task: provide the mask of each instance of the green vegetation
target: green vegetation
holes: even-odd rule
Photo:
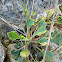
[[[33,62],[38,61],[39,62],[43,60],[44,52],[45,52],[45,48],[48,42],[48,38],[49,34],[47,37],[46,32],[49,31],[45,28],[48,28],[45,26],[47,26],[51,27],[46,23],[49,22],[49,24],[53,22],[51,21],[49,21],[51,17],[54,13],[54,9],[47,9],[46,12],[48,15],[47,17],[42,16],[38,17],[40,18],[40,21],[35,18],[35,19],[30,18],[33,16],[33,17],[37,14],[35,12],[31,11],[31,15],[30,16],[30,11],[27,10],[28,2],[28,0],[27,1],[26,9],[24,9],[22,5],[18,4],[21,8],[22,6],[23,11],[22,15],[27,15],[25,16],[26,20],[26,25],[27,25],[26,29],[24,29],[25,25],[24,24],[22,30],[23,30],[26,36],[25,38],[22,34],[18,35],[16,31],[12,31],[8,33],[9,40],[10,39],[14,41],[16,41],[18,38],[19,40],[20,41],[16,42],[15,48],[18,50],[12,50],[11,54],[12,52],[12,57],[17,60],[19,61],[17,62],[25,62],[30,61],[28,62],[32,61]],[[61,32],[53,31],[55,32],[50,34],[52,34],[52,37],[51,42],[54,42],[58,44],[62,44],[62,33]],[[46,53],[45,60],[46,62],[50,62],[53,58],[54,57],[53,54],[49,48],[48,51]],[[58,25],[58,22],[62,22],[62,20],[59,19],[62,19],[62,16],[59,16],[61,17],[57,19],[56,17],[54,20],[55,23],[55,20],[59,20],[57,22]],[[20,26],[22,26],[21,24],[19,27],[21,30]]]

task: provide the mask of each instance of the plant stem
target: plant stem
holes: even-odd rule
[[[43,61],[44,62],[45,60],[46,53],[50,42],[51,34],[52,29],[53,25],[53,20],[52,22],[49,35],[48,42],[46,46],[46,49],[44,54]]]
[[[25,33],[24,33],[21,31],[19,29],[16,25],[12,24],[11,24],[8,22],[0,15],[0,19],[11,27],[16,31],[20,32],[22,35],[26,37]]]
[[[57,23],[58,24],[62,24],[62,23],[57,22],[53,22],[55,25]],[[46,22],[46,24],[51,24],[52,22]]]
[[[43,55],[44,53],[41,49],[36,46],[35,46]]]
[[[51,25],[49,35],[48,41],[46,47],[45,54],[44,52],[43,62],[45,62],[45,58],[46,54],[50,41],[52,28],[54,24],[53,22],[55,18],[55,16],[58,16],[56,15],[57,9],[56,11],[57,7],[55,7],[55,13],[54,13]],[[58,0],[57,0],[57,4],[58,2]],[[57,5],[56,4],[56,6],[57,6]]]
[[[32,8],[31,12],[32,12],[34,8],[34,0],[33,0],[32,7]],[[30,17],[31,19],[32,14],[32,13],[31,13]]]
[[[26,45],[25,45],[19,49],[15,50],[16,51],[20,50],[24,48],[30,43],[32,42],[27,42]]]

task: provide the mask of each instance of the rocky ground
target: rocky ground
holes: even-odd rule
[[[0,40],[0,62],[4,62],[5,54],[4,48]]]

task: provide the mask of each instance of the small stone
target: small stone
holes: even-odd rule
[[[1,40],[0,42],[0,62],[3,62],[5,57],[5,54],[3,46],[1,43]]]
[[[18,62],[18,60],[13,59],[12,56],[11,52],[14,48],[15,50],[14,45],[16,44],[11,44],[9,45],[8,46],[8,54],[11,62]]]

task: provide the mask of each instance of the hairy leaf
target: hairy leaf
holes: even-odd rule
[[[20,40],[28,40],[28,39],[21,35],[19,36]]]
[[[8,33],[8,35],[9,39],[14,40],[19,39],[19,37],[16,32],[17,31],[12,31]]]
[[[42,38],[39,40],[36,41],[38,42],[43,46],[45,46],[47,43],[47,39],[43,38]]]
[[[56,29],[52,35],[52,37],[53,37],[58,34],[58,30],[57,32]]]
[[[39,43],[43,46],[47,45],[47,42],[46,42]]]
[[[27,25],[29,28],[30,30],[30,28],[34,23],[35,22],[31,19],[28,19],[27,21]]]
[[[20,48],[21,44],[21,42],[16,42],[16,45],[13,46],[17,49]]]
[[[32,37],[34,36],[43,34],[47,31],[45,27],[39,27],[37,31],[36,30],[36,34],[35,32]]]
[[[20,57],[18,58],[18,62],[22,62],[22,59],[24,58]]]
[[[19,29],[23,30],[25,33],[24,26],[25,28],[25,24],[20,24],[19,27]]]
[[[40,52],[37,52],[37,58],[40,62],[42,60],[43,56],[44,55]]]
[[[50,62],[52,60],[53,56],[52,52],[48,51],[46,53],[45,61]]]
[[[19,51],[12,50],[11,52],[13,60],[14,59],[18,59],[19,55]]]
[[[53,56],[52,52],[48,51],[46,53],[47,57],[48,55],[51,60],[53,57]]]
[[[38,24],[39,27],[46,27],[46,23],[43,21],[39,21]]]
[[[43,38],[39,39],[41,40],[37,40],[37,42],[47,42],[47,39]]]
[[[28,62],[27,59],[23,58],[22,62]]]
[[[62,33],[58,34],[57,34],[55,38],[51,39],[51,42],[54,42],[58,44],[62,44]]]
[[[25,57],[29,56],[30,52],[29,50],[25,49],[20,52],[20,56]]]

